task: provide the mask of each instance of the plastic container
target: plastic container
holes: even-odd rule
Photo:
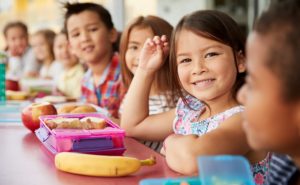
[[[6,100],[6,77],[5,79],[6,71],[7,55],[5,53],[1,52],[0,53],[0,104],[5,104]]]
[[[39,139],[49,151],[55,154],[59,152],[73,152],[88,153],[108,155],[122,155],[126,149],[125,148],[124,143],[125,131],[123,130],[117,125],[103,115],[98,113],[90,113],[86,114],[72,114],[58,115],[40,116],[40,128],[35,131],[35,133]],[[85,117],[96,117],[106,119],[107,127],[103,129],[83,130],[85,129],[49,129],[45,122],[47,120],[54,119],[58,117],[69,118],[77,118],[81,119]]]
[[[199,179],[199,177],[192,177],[188,178],[188,177],[186,178],[169,178],[151,179],[147,179],[140,181],[139,185],[180,185],[185,182],[186,183],[188,183],[190,185],[201,185],[201,183]]]
[[[227,155],[221,155],[217,156],[205,156],[199,157],[198,162],[198,166],[200,170],[200,179],[203,185],[217,185],[215,184],[222,185],[228,184],[235,185],[255,185],[249,163],[245,158],[241,156]]]
[[[139,182],[140,185],[180,185],[185,182],[191,185],[255,185],[252,175],[248,161],[244,157],[235,155],[217,155],[215,156],[202,156],[198,158],[198,166],[200,173],[199,177],[174,178],[161,178],[145,179]]]

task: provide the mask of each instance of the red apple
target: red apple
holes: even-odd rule
[[[17,80],[7,79],[6,80],[6,90],[19,91],[20,90],[19,83]]]
[[[43,103],[35,103],[31,104],[23,109],[21,114],[22,116],[22,121],[24,125],[24,126],[33,132],[40,127],[40,123],[39,116],[44,115],[56,115],[57,113],[57,111],[54,105],[50,103],[46,102],[41,102]]]

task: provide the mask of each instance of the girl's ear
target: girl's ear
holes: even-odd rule
[[[113,44],[114,43],[117,41],[118,37],[118,33],[116,29],[114,28],[113,27],[110,31],[110,36],[109,34],[110,38],[110,40]]]
[[[241,73],[245,72],[246,70],[246,60],[245,55],[241,52],[243,51],[239,51],[236,56],[237,58],[237,64],[238,72]]]

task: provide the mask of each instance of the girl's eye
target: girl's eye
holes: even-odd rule
[[[192,60],[190,58],[186,58],[184,59],[183,59],[179,61],[179,64],[191,62]]]
[[[137,50],[138,48],[138,46],[134,45],[132,45],[127,48],[130,50]]]
[[[71,36],[72,37],[74,38],[79,36],[80,35],[79,32],[77,33],[72,33]]]
[[[205,55],[204,57],[206,58],[210,58],[218,55],[220,54],[215,52],[211,52],[206,54]]]

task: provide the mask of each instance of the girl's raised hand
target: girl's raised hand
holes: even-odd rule
[[[161,67],[164,62],[165,58],[168,56],[169,48],[166,36],[164,35],[160,37],[156,36],[152,39],[147,39],[141,51],[141,53],[139,59],[139,68],[140,68],[149,72],[155,72]]]

